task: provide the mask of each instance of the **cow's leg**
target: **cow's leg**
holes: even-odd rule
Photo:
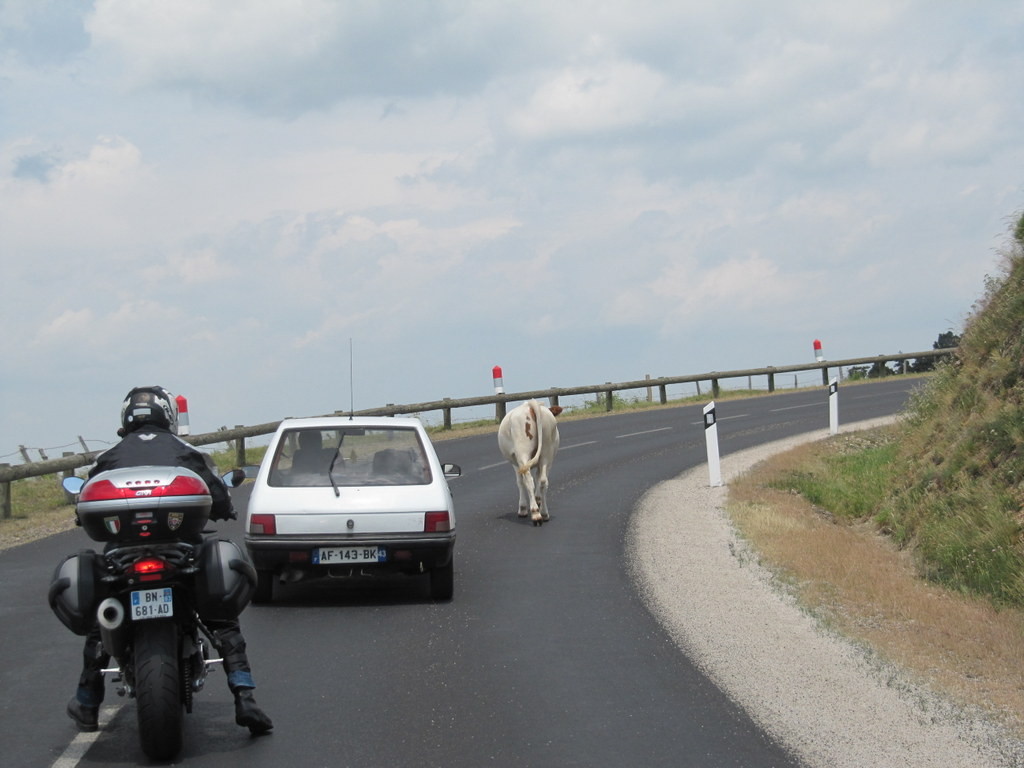
[[[533,475],[536,470],[532,470],[528,473],[530,489],[530,516],[534,525],[540,525],[546,518],[544,515],[542,506],[543,501],[542,491]]]
[[[539,520],[547,522],[550,518],[546,497],[549,483],[547,473],[547,466],[542,462],[539,468],[536,499],[539,511]]]
[[[536,501],[534,498],[534,483],[532,474],[528,467],[517,470],[517,479],[520,495],[519,501],[518,516],[522,517],[526,517],[528,513],[532,516],[536,507]]]

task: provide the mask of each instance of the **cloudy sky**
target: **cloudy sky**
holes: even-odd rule
[[[19,462],[18,445],[58,452],[82,435],[96,448],[113,439],[121,400],[132,385],[158,383],[189,397],[193,432],[346,409],[492,394],[491,366],[501,365],[509,392],[810,361],[816,337],[830,359],[929,349],[942,331],[959,330],[989,275],[997,274],[1011,219],[1024,208],[1024,6],[1018,1],[865,0],[861,2],[600,0],[590,2],[435,0],[0,0],[0,461]]]

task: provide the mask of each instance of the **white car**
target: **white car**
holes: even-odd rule
[[[271,601],[275,580],[288,582],[311,577],[371,575],[378,572],[429,573],[431,598],[449,601],[453,595],[456,524],[452,496],[446,478],[460,476],[458,465],[440,463],[428,435],[418,419],[405,417],[358,417],[336,416],[284,420],[276,431],[258,471],[248,505],[245,542],[258,574],[255,603]]]

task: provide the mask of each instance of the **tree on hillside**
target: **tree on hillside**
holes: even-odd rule
[[[934,350],[943,349],[952,349],[958,347],[960,343],[961,336],[950,331],[940,333],[932,347]],[[912,371],[918,373],[934,370],[936,358],[922,358],[914,360],[910,367]]]
[[[890,369],[881,361],[875,361],[865,375],[870,379],[877,378],[883,378],[890,375],[893,375],[899,372]]]

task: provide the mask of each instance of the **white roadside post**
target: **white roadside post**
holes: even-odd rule
[[[186,397],[182,395],[177,395],[175,399],[178,410],[178,418],[177,435],[182,436],[186,436],[190,434],[190,427],[189,420],[188,405]]]
[[[722,481],[715,410],[715,404],[713,400],[703,408],[703,415],[709,473],[709,483],[712,488],[722,486]]]
[[[829,410],[830,434],[835,436],[838,432],[838,382],[837,378],[831,378],[829,385]]]

